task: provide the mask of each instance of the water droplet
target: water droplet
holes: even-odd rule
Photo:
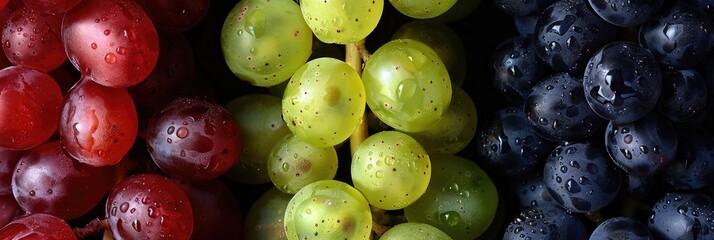
[[[624,136],[623,141],[624,143],[629,144],[632,142],[633,138],[634,137],[630,134],[628,134]]]
[[[417,91],[417,86],[416,82],[411,79],[405,79],[400,82],[397,88],[396,93],[397,97],[401,100],[407,100],[413,97]]]
[[[384,176],[384,172],[380,170],[378,170],[375,175],[377,178],[383,178]]]
[[[132,225],[133,229],[137,231],[137,232],[141,232],[141,224],[139,220],[137,219],[132,222]]]
[[[96,50],[97,48],[97,44],[95,43],[91,43],[91,45],[90,45],[93,50]]]
[[[116,216],[117,212],[117,207],[115,206],[111,208],[110,213],[112,216]]]
[[[282,164],[282,170],[286,172],[289,171],[290,166],[288,166],[290,165],[286,162]]]
[[[152,218],[156,218],[160,216],[160,211],[153,206],[149,206],[148,209],[148,216]]]
[[[29,191],[29,195],[31,196],[35,196],[35,194],[36,194],[34,190],[30,190],[32,191]]]
[[[174,126],[170,126],[167,130],[167,134],[171,135],[175,131],[175,127]]]
[[[120,211],[124,213],[127,212],[127,211],[129,207],[129,203],[127,202],[125,202],[121,204],[120,207]]]
[[[373,167],[373,165],[372,164],[368,164],[367,166],[367,170],[371,170]]]
[[[122,54],[122,55],[126,53],[126,49],[123,47],[118,47],[116,50],[116,51],[118,54]]]
[[[189,134],[189,130],[187,128],[183,127],[180,127],[176,132],[177,137],[182,138],[180,139],[186,138]]]
[[[245,17],[245,30],[254,37],[258,38],[262,37],[266,30],[265,21],[266,17],[266,13],[261,10],[257,9],[249,12]]]
[[[105,56],[105,62],[109,64],[114,64],[116,62],[117,58],[115,54],[111,53],[107,53]]]
[[[460,214],[457,212],[453,211],[449,211],[439,215],[439,220],[443,223],[448,225],[449,226],[454,226],[458,224],[460,220]]]
[[[110,29],[106,29],[103,31],[104,35],[110,35],[111,34],[111,30]]]
[[[571,193],[577,193],[581,191],[580,185],[574,180],[573,179],[569,179],[566,183],[565,186],[566,190]]]

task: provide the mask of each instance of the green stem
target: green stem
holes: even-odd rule
[[[365,41],[361,40],[355,43],[347,44],[346,47],[345,62],[355,69],[361,77],[362,69],[363,61],[368,54],[364,45]],[[351,155],[353,155],[358,146],[364,141],[369,134],[368,129],[367,120],[365,114],[360,117],[362,118],[358,127],[354,131],[350,137],[350,145]]]

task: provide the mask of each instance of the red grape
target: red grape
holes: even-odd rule
[[[19,205],[28,213],[47,213],[68,220],[74,219],[83,215],[95,207],[102,199],[107,192],[114,179],[113,168],[103,167],[94,167],[80,163],[75,160],[64,151],[59,141],[52,141],[36,147],[24,155],[17,164],[12,181],[13,194]]]
[[[12,194],[6,195],[0,195],[0,226],[4,226],[17,217],[20,210],[20,208]]]
[[[109,226],[115,238],[119,240],[124,239],[189,239],[193,230],[193,211],[188,198],[184,191],[173,181],[161,175],[150,173],[130,175],[119,183],[109,195],[106,203],[105,212]]]
[[[99,84],[111,87],[126,87],[134,85],[142,81],[151,73],[157,62],[159,51],[158,35],[150,19],[140,6],[133,1],[119,0],[92,0],[83,2],[65,13],[62,28],[65,48],[70,61],[83,75],[90,76]]]
[[[15,167],[17,163],[22,156],[25,151],[14,151],[0,148],[0,195],[12,195],[12,189],[11,184],[12,180],[12,176],[15,170]]]
[[[240,207],[235,197],[228,187],[219,179],[209,180],[210,181],[194,182],[176,181],[187,195],[191,204],[194,214],[194,230],[190,239],[243,239],[243,218]]]
[[[0,70],[0,137],[0,148],[19,150],[28,149],[47,141],[57,129],[63,96],[57,83],[50,75],[38,71],[17,66],[12,66]]]
[[[16,65],[23,66],[45,72],[55,69],[64,63],[67,59],[60,32],[62,21],[62,15],[57,15],[45,14],[31,8],[21,7],[12,13],[4,26],[2,36],[3,50],[9,61]]]
[[[76,240],[77,238],[69,225],[62,219],[49,214],[35,213],[17,219],[0,229],[0,239],[12,239],[35,240]]]
[[[160,49],[161,55],[160,55],[156,66],[146,80],[136,85],[129,87],[128,90],[137,104],[153,109],[160,109],[164,105],[175,98],[184,94],[188,91],[195,76],[195,69],[193,53],[189,41],[181,34],[160,33],[159,37]]]
[[[125,88],[114,88],[103,86],[85,78],[72,88],[66,96],[60,119],[59,130],[59,135],[63,145],[69,154],[80,162],[94,166],[105,166],[117,164],[131,148],[136,138],[138,130],[138,119],[136,109],[131,97]]]
[[[156,164],[165,172],[170,175],[183,180],[207,180],[217,178],[231,168],[238,159],[241,148],[241,140],[239,126],[232,116],[219,104],[197,97],[182,97],[176,99],[165,106],[160,112],[156,112],[149,121],[145,136],[148,144],[148,150]]]
[[[80,0],[23,0],[23,2],[26,6],[37,10],[44,13],[51,14],[55,14],[59,15],[69,10],[74,7],[82,1]]]
[[[196,26],[205,17],[208,12],[210,4],[210,0],[136,0],[145,10],[151,18],[157,29],[169,32],[184,32]]]

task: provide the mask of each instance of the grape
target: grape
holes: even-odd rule
[[[505,230],[504,239],[514,240],[519,239],[550,239],[559,240],[582,239],[586,239],[588,234],[583,221],[576,215],[570,213],[560,208],[553,206],[548,207],[534,207],[522,211],[510,222]]]
[[[615,164],[630,174],[650,176],[657,174],[663,169],[675,160],[678,143],[675,129],[669,121],[662,116],[656,113],[651,113],[640,119],[630,123],[618,124],[610,122],[607,127],[605,142],[607,151]]]
[[[381,209],[392,210],[401,209],[408,206],[418,199],[426,190],[430,180],[432,170],[429,156],[423,147],[413,138],[403,133],[396,131],[384,131],[374,134],[365,139],[357,148],[354,153],[351,165],[351,175],[354,186],[363,193],[371,205]]]
[[[606,21],[617,26],[624,27],[634,27],[639,26],[654,16],[659,11],[665,0],[635,1],[613,2],[606,0],[589,0],[589,5],[592,7],[593,11]]]
[[[652,53],[645,48],[632,42],[626,41],[618,41],[607,44],[597,51],[590,59],[585,71],[583,79],[583,86],[586,100],[595,113],[604,118],[616,123],[625,123],[634,121],[648,114],[655,107],[661,91],[662,81],[662,76],[659,65]]]
[[[177,97],[187,94],[195,77],[195,68],[193,51],[189,42],[182,34],[159,33],[160,54],[155,67],[148,77],[143,81],[127,88],[130,94],[137,105],[144,106],[153,109],[160,109],[166,104]]]
[[[342,44],[354,43],[366,38],[377,26],[380,21],[384,8],[384,0],[333,0],[329,1],[319,0],[302,0],[300,3],[301,12],[305,21],[316,37],[322,42]]]
[[[490,61],[494,75],[493,84],[511,104],[522,105],[534,86],[551,73],[545,62],[544,63],[536,53],[533,37],[527,36],[523,36],[511,37],[501,42],[493,51]]]
[[[44,72],[47,72],[57,68],[67,60],[67,56],[62,42],[61,33],[62,15],[55,15],[45,14],[31,8],[23,7],[12,12],[3,28],[2,42],[4,47],[3,50],[9,61],[15,65],[22,66]]]
[[[135,1],[111,0],[93,0],[91,1],[84,1],[64,14],[61,34],[64,40],[64,46],[70,62],[84,75],[90,77],[99,84],[111,87],[126,87],[134,85],[144,80],[151,73],[157,62],[159,51],[159,44],[157,32],[150,19],[140,6]]]
[[[245,225],[246,240],[285,240],[287,239],[283,221],[286,209],[293,195],[285,193],[275,187],[271,187],[258,198],[252,205],[247,213]]]
[[[179,1],[175,0],[137,0],[136,2],[140,4],[146,12],[151,18],[152,22],[158,30],[174,33],[184,32],[190,30],[200,23],[208,12],[211,0],[183,0]]]
[[[654,204],[647,225],[653,236],[657,239],[711,239],[714,234],[712,230],[714,226],[711,220],[714,216],[714,207],[711,196],[702,192],[686,192],[668,191]]]
[[[394,32],[391,39],[411,39],[420,41],[426,44],[436,52],[448,70],[450,79],[454,85],[462,86],[466,75],[467,64],[465,48],[458,35],[447,25],[441,22],[434,20],[414,20],[404,24]]]
[[[663,115],[672,122],[680,123],[690,121],[701,115],[705,110],[708,99],[708,89],[704,78],[697,70],[691,69],[684,69],[680,70],[662,70],[662,88],[655,110]]]
[[[194,212],[186,194],[177,183],[161,175],[150,173],[141,173],[128,176],[118,183],[110,193],[106,201],[105,212],[108,224],[113,236],[118,240],[125,239],[189,239],[193,230]]]
[[[124,88],[112,88],[100,85],[88,78],[84,78],[70,90],[65,98],[60,118],[59,133],[62,144],[69,154],[80,162],[94,166],[105,166],[117,164],[128,152],[134,143],[138,130],[137,112],[130,95]]]
[[[465,149],[474,137],[477,125],[477,111],[474,103],[470,96],[460,86],[452,85],[452,99],[448,109],[437,123],[424,131],[418,132],[406,133],[418,141],[425,149],[428,153],[449,154],[455,154]]]
[[[303,187],[315,181],[322,180],[333,179],[337,173],[338,161],[338,157],[336,151],[333,147],[326,147],[320,148],[309,144],[301,140],[295,135],[289,134],[275,144],[271,152],[267,162],[267,169],[271,180],[275,186],[285,193],[294,194]]]
[[[681,127],[676,129],[678,145],[676,160],[669,164],[661,174],[665,181],[671,185],[676,189],[688,190],[695,189],[700,189],[712,185],[714,181],[714,135],[709,131],[700,126],[692,126],[688,127]]]
[[[109,189],[114,179],[114,172],[112,168],[104,167],[95,167],[80,163],[67,154],[59,141],[51,141],[36,147],[22,157],[17,164],[12,181],[12,191],[19,205],[28,213],[47,213],[68,220],[75,219],[85,214],[98,205]]]
[[[320,180],[305,186],[292,197],[287,206],[284,218],[284,226],[287,238],[293,240],[312,238],[325,239],[366,239],[370,237],[372,226],[372,216],[368,202],[358,190],[343,182],[336,180]]]
[[[12,195],[12,186],[11,188],[12,177],[15,170],[16,165],[20,158],[24,155],[25,151],[16,151],[0,148],[0,195]]]
[[[242,239],[243,233],[243,229],[239,228],[243,225],[243,219],[238,201],[226,184],[216,178],[212,180],[197,182],[188,182],[175,180],[188,197],[194,215],[193,226],[193,230],[191,235],[191,239]]]
[[[225,61],[233,73],[241,79],[255,86],[267,87],[276,85],[289,79],[309,58],[313,39],[310,29],[302,18],[299,5],[290,0],[245,0],[237,3],[232,9],[226,18],[222,28],[220,40]],[[283,48],[279,46],[290,46],[290,48]]]
[[[285,136],[291,133],[285,122],[283,121],[281,113],[281,99],[272,95],[262,94],[248,94],[229,101],[225,107],[236,120],[241,130],[242,148],[239,161],[227,172],[227,176],[232,179],[241,183],[258,184],[271,182],[270,178],[267,171],[267,163],[272,147]]]
[[[709,54],[714,44],[714,37],[711,33],[713,27],[712,22],[702,11],[694,6],[684,1],[679,1],[664,6],[657,14],[642,25],[639,32],[639,41],[640,45],[649,50],[661,64],[672,67],[681,68],[693,66],[704,60]]]
[[[565,71],[580,76],[592,54],[606,44],[615,40],[616,27],[605,21],[593,12],[585,0],[563,0],[556,1],[542,12],[537,22],[534,34],[537,53],[551,68],[557,71]]]
[[[608,219],[598,225],[591,234],[589,239],[593,240],[608,239],[621,239],[644,240],[649,240],[653,238],[646,225],[633,218],[621,216],[623,217],[616,217]]]
[[[0,137],[0,147],[12,150],[23,150],[32,148],[48,140],[57,129],[58,125],[63,96],[59,87],[52,77],[45,73],[19,66],[11,66],[0,70]]]
[[[43,13],[56,15],[61,17],[61,14],[66,12],[74,7],[79,4],[82,0],[21,0],[27,7],[35,9]]]
[[[349,65],[343,61],[326,57],[311,60],[296,71],[286,87],[282,100],[282,112],[284,121],[286,122],[292,133],[307,143],[320,147],[334,146],[346,140],[353,132],[360,122],[365,111],[365,89],[357,72]]]
[[[459,1],[455,0],[444,0],[434,1],[412,0],[389,0],[390,4],[401,13],[409,17],[419,19],[424,19],[433,18],[439,16],[447,11]]]
[[[409,39],[398,39],[387,42],[377,49],[365,64],[362,77],[367,95],[367,103],[371,111],[382,121],[395,129],[407,132],[414,132],[423,131],[434,125],[448,108],[452,96],[451,83],[448,71],[439,57],[430,47],[420,41]]]
[[[499,203],[499,196],[496,188],[490,176],[485,172],[473,161],[456,155],[435,155],[432,161],[432,177],[425,193],[414,203],[404,209],[405,215],[409,222],[421,222],[435,226],[446,233],[454,239],[473,239],[483,234],[494,220]]]
[[[546,139],[557,142],[579,140],[584,139],[592,135],[607,122],[594,112],[583,93],[583,85],[580,79],[575,78],[566,73],[557,73],[542,80],[535,86],[525,100],[524,107],[526,118],[537,134]]]
[[[511,0],[493,0],[495,4],[498,9],[506,14],[511,16],[520,17],[532,15],[538,15],[557,0],[537,0],[533,1]]]
[[[32,239],[55,240],[76,240],[77,238],[69,225],[62,219],[49,214],[35,213],[14,220],[0,229],[0,239]]]
[[[406,222],[394,226],[387,231],[383,233],[379,240],[452,240],[452,238],[441,230],[435,227],[428,224],[423,223],[411,222]]]
[[[513,180],[510,188],[512,192],[511,194],[515,197],[521,208],[520,210],[523,210],[534,207],[540,207],[555,206],[555,202],[543,181],[542,173],[533,176],[523,177],[519,180]]]
[[[0,195],[0,226],[4,226],[20,216],[22,212],[22,210],[12,194],[6,194],[8,195],[2,194],[4,195]]]
[[[227,171],[237,162],[240,155],[241,143],[240,128],[231,115],[220,105],[200,97],[183,97],[175,99],[166,105],[160,112],[156,112],[150,119],[146,132],[148,150],[157,166],[173,177],[190,181],[197,181],[215,179]]]
[[[462,1],[458,1],[450,8],[445,12],[433,18],[435,20],[445,23],[451,23],[466,19],[470,15],[480,6],[482,0],[466,0]]]
[[[484,164],[495,170],[494,173],[499,175],[513,177],[517,176],[530,175],[541,171],[545,160],[555,147],[557,143],[546,139],[537,134],[526,118],[523,108],[517,107],[506,107],[498,110],[494,113],[490,123],[484,128],[479,131],[477,142],[477,153],[486,158]]]
[[[579,142],[564,142],[554,149],[546,161],[543,173],[543,180],[549,192],[557,204],[569,211],[580,213],[590,212],[600,210],[615,200],[620,190],[622,179],[621,169],[614,164],[603,147],[590,139]]]

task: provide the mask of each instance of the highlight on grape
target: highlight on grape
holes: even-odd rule
[[[0,66],[0,239],[59,239],[63,240],[162,239],[300,240],[313,239],[401,240],[630,239],[714,239],[714,103],[708,94],[714,91],[714,4],[711,0],[635,1],[583,0],[137,0],[0,0],[1,43]]]

